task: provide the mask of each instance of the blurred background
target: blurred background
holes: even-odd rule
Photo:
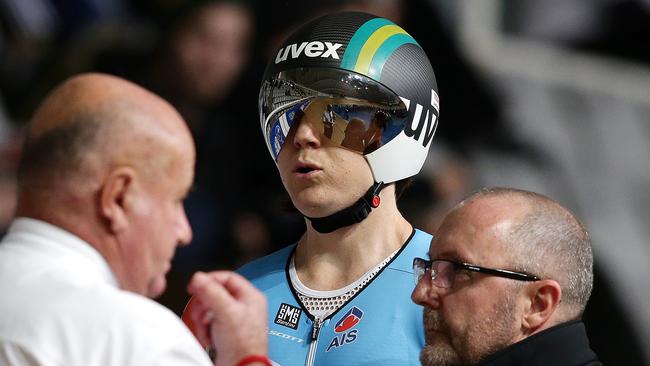
[[[650,0],[325,0],[317,1],[63,0],[0,0],[0,234],[12,218],[15,201],[15,169],[21,150],[23,130],[37,104],[51,88],[76,72],[100,71],[125,77],[163,96],[183,114],[197,142],[197,171],[194,189],[185,204],[194,232],[193,245],[179,249],[169,276],[169,289],[158,301],[180,315],[188,298],[184,288],[194,270],[231,269],[295,241],[304,229],[303,219],[291,207],[260,133],[257,112],[257,92],[265,64],[284,37],[302,23],[327,12],[355,8],[389,18],[407,30],[427,52],[437,75],[441,105],[440,123],[428,161],[412,187],[398,202],[407,218],[418,227],[433,233],[445,212],[468,192],[483,186],[509,186],[541,192],[563,203],[584,220],[592,235],[595,255],[595,288],[584,317],[593,347],[607,365],[650,365],[650,68]]]

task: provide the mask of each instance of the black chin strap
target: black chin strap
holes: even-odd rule
[[[379,192],[385,187],[384,182],[379,182],[373,184],[367,192],[353,205],[342,210],[325,217],[319,218],[314,218],[306,217],[311,223],[313,228],[320,233],[329,233],[343,227],[358,223],[362,221],[369,215],[373,208],[379,207],[380,201]]]

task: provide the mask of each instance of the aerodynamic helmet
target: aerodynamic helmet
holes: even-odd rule
[[[389,20],[361,12],[343,12],[324,16],[307,23],[292,34],[276,52],[266,68],[259,95],[259,107],[261,128],[269,151],[276,162],[289,131],[294,122],[307,115],[323,135],[341,146],[364,154],[376,182],[389,183],[415,175],[422,168],[438,124],[439,102],[434,72],[425,53],[416,40],[400,27]]]

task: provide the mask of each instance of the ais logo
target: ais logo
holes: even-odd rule
[[[332,349],[354,342],[357,338],[358,329],[351,329],[359,323],[363,316],[363,311],[356,307],[354,307],[346,313],[336,324],[335,328],[335,332],[341,334],[334,337],[327,348],[326,353]]]
[[[288,58],[295,59],[304,53],[305,56],[310,58],[319,57],[339,59],[337,49],[343,45],[339,43],[314,41],[310,42],[303,42],[299,44],[292,44],[280,49],[275,59],[275,63],[277,64],[284,61]]]

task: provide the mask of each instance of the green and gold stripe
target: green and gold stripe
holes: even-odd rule
[[[342,59],[341,67],[350,70],[369,76],[378,81],[385,63],[392,53],[405,43],[418,44],[410,35],[400,27],[386,19],[380,18],[375,18],[365,23],[358,29],[350,40]]]

